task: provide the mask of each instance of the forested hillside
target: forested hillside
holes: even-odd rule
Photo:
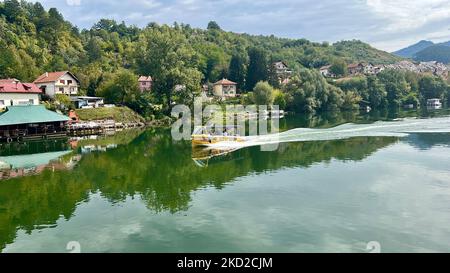
[[[314,69],[330,63],[370,62],[378,64],[397,62],[401,58],[376,49],[360,41],[343,41],[332,44],[311,42],[305,39],[292,39],[232,33],[222,30],[216,22],[210,22],[206,29],[193,28],[189,25],[175,23],[171,26],[149,23],[144,29],[105,19],[101,20],[89,29],[80,30],[69,22],[55,9],[45,10],[41,4],[14,0],[7,0],[0,3],[0,78],[14,77],[24,81],[32,81],[40,74],[46,71],[70,70],[80,79],[82,93],[105,96],[107,101],[126,105],[144,115],[151,115],[155,113],[155,105],[164,105],[166,113],[172,102],[183,103],[192,101],[192,96],[200,91],[201,84],[214,82],[224,77],[238,83],[238,91],[242,93],[253,91],[256,84],[261,81],[267,81],[284,92],[276,92],[275,102],[297,111],[329,110],[355,107],[361,98],[357,91],[351,88],[345,91],[329,83]],[[285,61],[294,72],[293,81],[288,85],[282,87],[272,80],[270,64],[279,60]],[[153,93],[144,96],[137,90],[136,75],[151,75],[154,80]],[[181,85],[185,87],[181,92],[174,87]]]
[[[195,29],[183,24],[175,24],[169,27],[151,23],[143,29],[110,20],[101,20],[90,29],[81,30],[64,20],[63,16],[54,8],[46,11],[40,3],[22,2],[7,0],[0,4],[0,46],[3,53],[0,62],[0,77],[17,77],[24,81],[33,80],[40,72],[70,69],[80,77],[85,89],[97,81],[102,73],[115,71],[120,68],[129,69],[136,73],[153,74],[153,68],[162,64],[149,64],[151,56],[146,61],[140,58],[147,53],[142,45],[151,39],[156,32],[171,40],[181,42],[179,46],[183,53],[192,55],[190,66],[201,73],[202,80],[213,82],[225,75],[237,73],[229,69],[231,58],[235,57],[235,68],[248,65],[248,50],[253,47],[263,49],[267,60],[284,60],[295,69],[302,67],[319,67],[329,63],[336,58],[342,58],[348,62],[361,61],[372,61],[378,63],[391,63],[398,59],[387,53],[375,49],[359,41],[347,41],[329,45],[325,43],[314,43],[304,39],[296,40],[262,36],[253,36],[222,31],[217,24],[211,23],[207,30]]]

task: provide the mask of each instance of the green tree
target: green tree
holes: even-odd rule
[[[385,89],[385,86],[381,83],[380,82],[377,77],[373,76],[369,76],[367,79],[367,83],[369,96],[369,101],[372,107],[376,108],[385,107],[387,104],[387,93]]]
[[[279,106],[279,109],[283,110],[286,109],[287,103],[285,94],[280,90],[279,89],[275,89],[274,92],[274,100],[273,104]]]
[[[254,88],[253,93],[253,95],[254,103],[258,105],[272,105],[274,101],[274,90],[272,86],[267,82],[258,82]]]
[[[326,81],[318,71],[306,69],[300,69],[297,75],[292,78],[289,83],[283,86],[283,90],[287,97],[287,108],[295,112],[303,112],[312,113],[318,111],[333,111],[341,109],[344,102],[344,92],[339,88],[329,84]]]
[[[208,24],[207,29],[210,30],[221,30],[221,29],[217,22],[215,21],[210,21]]]
[[[229,71],[229,79],[237,83],[237,90],[242,91],[245,85],[246,69],[245,58],[239,55],[233,55],[231,59],[228,71]]]
[[[74,106],[69,96],[62,94],[58,94],[55,96],[55,100],[57,104],[61,110],[67,110],[74,109]]]
[[[23,10],[19,1],[17,0],[5,0],[3,4],[3,15],[4,13],[6,19],[10,22],[13,22],[17,20],[22,14],[23,16]]]
[[[101,42],[99,38],[97,37],[92,37],[87,44],[86,47],[87,54],[89,58],[89,61],[92,62],[99,60],[102,56],[102,51]]]
[[[448,86],[442,79],[431,76],[425,76],[420,79],[419,84],[419,90],[421,97],[425,100],[435,98],[443,99],[446,93],[449,88]]]
[[[351,91],[349,91],[345,93],[343,97],[342,109],[347,110],[355,110],[359,108],[359,103],[361,100],[361,98],[357,92]]]
[[[385,70],[378,74],[378,78],[385,87],[387,95],[387,99],[388,103],[392,106],[397,107],[401,106],[403,98],[410,92],[410,87],[405,79],[404,72],[396,70]]]
[[[14,50],[9,47],[8,47],[4,41],[0,41],[0,78],[4,78],[15,77],[16,75],[16,68],[21,65],[20,64],[16,54]]]
[[[252,90],[259,81],[263,81],[267,80],[267,59],[266,54],[264,50],[260,48],[251,48],[248,53],[249,57],[249,64],[247,73],[246,86],[247,90]]]
[[[106,101],[110,103],[126,105],[133,105],[140,95],[140,91],[138,87],[137,76],[129,70],[122,69],[117,72],[109,76],[107,80],[103,82],[98,91],[98,95],[104,97]]]
[[[165,102],[167,106],[166,112],[169,111],[175,98],[192,103],[191,99],[200,92],[201,73],[197,70],[199,57],[188,43],[185,36],[178,30],[166,26],[159,28],[147,28],[141,37],[136,55],[138,69],[141,75],[152,75],[154,82],[153,88],[160,96],[165,98]],[[175,91],[175,86],[184,86],[176,92]]]
[[[402,100],[403,105],[407,105],[411,104],[415,107],[417,107],[419,104],[419,99],[416,93],[412,92],[410,92],[407,96],[403,98],[403,102]]]
[[[204,75],[206,80],[210,82],[215,82],[220,79],[227,77],[228,71],[228,62],[227,57],[223,49],[218,46],[214,44],[210,44],[203,45],[198,49],[201,53],[204,58],[203,62],[205,63],[204,69],[202,69]]]
[[[340,77],[348,75],[347,74],[347,65],[345,61],[341,59],[335,59],[332,63],[331,68],[330,66],[330,71],[337,76],[341,76]]]

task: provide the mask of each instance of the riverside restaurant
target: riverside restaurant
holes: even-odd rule
[[[25,106],[8,106],[4,112],[0,114],[0,141],[10,142],[14,140],[34,139],[58,137],[67,135],[66,125],[69,120],[69,117],[46,109],[44,105],[27,105]]]

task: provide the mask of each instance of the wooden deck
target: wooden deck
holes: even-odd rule
[[[129,124],[117,123],[113,120],[102,120],[100,121],[80,122],[68,124],[66,126],[60,127],[53,125],[44,125],[37,127],[29,128],[28,125],[18,126],[11,126],[3,128],[0,128],[0,141],[3,142],[22,141],[27,140],[53,139],[71,136],[97,135],[102,134],[110,134],[122,129],[140,127],[144,124]]]

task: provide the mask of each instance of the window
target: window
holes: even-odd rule
[[[73,81],[72,80],[68,80],[67,83],[69,85],[73,83]]]
[[[4,100],[0,100],[0,106],[4,106],[5,105],[5,101]]]
[[[29,105],[34,105],[34,99],[29,99]]]
[[[142,86],[146,86],[146,82],[142,82]]]
[[[59,89],[59,93],[60,92],[64,93],[64,88],[60,87]]]
[[[65,84],[65,80],[60,80],[61,85],[62,84]]]

